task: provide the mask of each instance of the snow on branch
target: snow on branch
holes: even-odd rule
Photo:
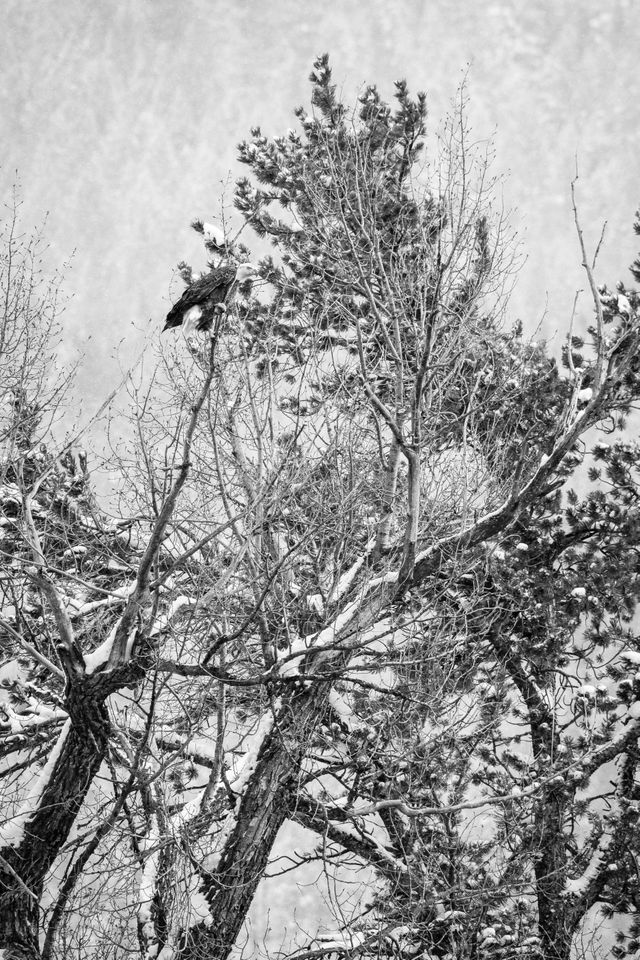
[[[600,837],[587,866],[583,873],[579,878],[566,880],[565,891],[565,896],[579,897],[586,893],[590,883],[597,878],[606,860],[608,850],[612,843],[613,837],[611,833],[604,832]]]
[[[99,608],[113,606],[127,601],[135,588],[135,584],[130,584],[126,586],[109,592],[110,595],[100,600],[91,601],[75,606],[72,599],[71,604],[76,608],[71,610],[71,616],[75,618],[81,617],[93,612]]]
[[[150,633],[150,637],[155,637],[167,629],[175,615],[186,606],[192,606],[193,602],[191,598],[181,595],[172,601],[168,609],[157,618]]]
[[[108,662],[116,635],[122,619],[118,619],[105,640],[92,652],[84,656],[87,676],[94,673],[99,667]],[[151,632],[150,637],[156,636],[166,629],[174,616],[186,605],[191,603],[190,599],[184,596],[179,596],[170,604],[169,608],[158,617]],[[130,649],[138,628],[134,626],[130,632],[127,642],[126,649]],[[98,601],[97,605],[101,605],[111,601]],[[131,589],[126,588],[129,594]]]
[[[336,603],[346,594],[358,573],[375,546],[375,538],[369,540],[363,553],[340,578],[332,590],[327,600],[328,605]]]
[[[59,735],[56,743],[44,767],[40,773],[34,780],[19,812],[12,818],[0,826],[0,847],[18,848],[24,839],[26,826],[38,807],[43,794],[48,785],[59,758],[66,739],[71,729],[71,720],[67,719]]]
[[[154,810],[151,815],[151,825],[144,843],[145,851],[144,865],[141,873],[138,892],[138,919],[143,937],[148,943],[152,943],[155,938],[155,929],[152,917],[152,907],[154,902],[159,852],[159,832],[156,813]],[[148,958],[151,952],[147,951]]]
[[[64,679],[64,673],[51,661],[28,642],[8,623],[3,619],[0,618],[0,627],[10,634],[23,649],[35,660],[53,674]]]
[[[270,710],[261,717],[256,730],[251,737],[248,749],[242,757],[234,776],[230,780],[229,786],[239,799],[242,795],[256,769],[261,748],[273,728],[275,717],[280,705],[277,700]],[[217,867],[223,852],[225,843],[231,834],[236,824],[236,814],[232,812],[227,817],[221,831],[216,838],[216,850],[204,860],[203,868],[208,872],[213,872]]]

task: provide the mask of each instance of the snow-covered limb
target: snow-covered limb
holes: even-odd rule
[[[249,746],[240,761],[239,766],[234,776],[230,781],[231,788],[236,795],[241,795],[254,771],[256,766],[259,752],[266,738],[274,727],[274,720],[281,702],[277,701],[261,717],[256,731],[249,738]]]
[[[390,571],[380,577],[377,577],[372,580],[369,585],[370,589],[385,585],[389,585],[397,583],[398,579],[398,571]]]
[[[296,637],[290,644],[288,653],[284,656],[280,658],[276,665],[276,669],[279,676],[284,677],[294,677],[299,676],[304,659],[309,652],[312,643],[314,643],[314,636],[309,637]]]
[[[473,801],[464,801],[452,805],[415,807],[399,799],[391,799],[378,801],[358,810],[349,810],[349,814],[355,816],[363,816],[386,809],[395,809],[407,816],[438,816],[460,811],[479,808],[492,805],[513,803],[537,795],[545,785],[564,781],[567,774],[573,769],[584,766],[582,761],[577,761],[565,768],[556,770],[549,776],[523,788],[516,786],[507,794],[486,797]]]
[[[58,722],[67,720],[68,715],[65,711],[58,709],[53,709],[43,704],[34,706],[32,712],[28,714],[21,713],[19,714],[3,703],[2,708],[9,718],[8,725],[12,735],[17,739],[28,737],[31,732],[39,728],[54,724]],[[11,737],[4,740],[6,747],[12,743]],[[15,749],[20,749],[24,744],[17,743]],[[0,727],[6,726],[0,723]]]
[[[114,625],[107,637],[95,650],[85,655],[84,658],[87,676],[93,674],[97,669],[108,661],[120,621],[119,619]],[[134,640],[138,630],[135,626],[130,632],[127,643],[124,662],[128,661]]]
[[[629,664],[636,665],[640,665],[640,653],[633,651],[624,651],[620,653],[620,658],[626,660]]]
[[[116,634],[121,623],[118,619],[105,639],[94,651],[84,655],[86,674],[93,674],[97,669],[108,661]],[[170,605],[167,611],[158,617],[151,632],[150,636],[156,636],[166,628],[175,614],[192,601],[184,596],[179,596]],[[130,650],[137,628],[133,628],[127,641],[126,650]],[[98,605],[110,604],[111,600],[103,601],[97,601]],[[124,599],[131,592],[131,588],[126,588],[127,593],[120,599]]]
[[[338,640],[340,631],[349,624],[360,611],[362,607],[362,601],[358,599],[351,602],[342,613],[338,615],[332,623],[317,634],[313,634],[306,637],[297,637],[290,645],[288,653],[284,656],[276,666],[278,675],[285,677],[293,677],[299,674],[305,657],[312,652],[317,652],[325,648],[333,646]]]
[[[288,653],[280,659],[275,668],[280,677],[294,677],[299,674],[305,658],[308,654],[315,654],[325,649],[329,651],[337,645],[343,650],[357,650],[367,647],[383,636],[393,632],[387,618],[374,622],[361,634],[355,633],[348,641],[340,642],[340,635],[358,615],[366,611],[366,603],[375,588],[380,586],[383,581],[379,579],[370,584],[368,589],[359,597],[350,602],[342,612],[326,627],[319,632],[305,637],[297,637],[290,645]]]
[[[105,639],[96,649],[91,652],[84,655],[85,667],[85,671],[87,675],[91,675],[102,665],[107,662],[111,650],[118,625],[120,621],[118,619]]]
[[[331,803],[324,804],[317,800],[299,797],[292,815],[293,820],[343,846],[347,849],[357,853],[364,859],[379,866],[384,865],[385,872],[398,875],[406,873],[408,868],[405,862],[397,857],[375,836],[375,832],[369,829],[365,832],[354,829],[353,823],[348,819],[338,820],[335,815],[343,816],[344,812],[342,807]]]
[[[351,661],[353,665],[359,663],[361,659],[366,659],[366,655],[388,652],[389,645],[393,642],[394,649],[399,650],[408,640],[406,632],[394,625],[389,616],[384,616],[380,619],[375,621],[361,633],[354,634],[344,646],[347,649],[354,650],[357,656]],[[387,642],[383,642],[384,638],[388,638]],[[359,652],[362,656],[358,657]]]
[[[71,729],[71,720],[68,718],[59,735],[58,739],[44,767],[32,784],[19,812],[10,820],[0,826],[0,846],[18,848],[23,841],[26,827],[31,817],[37,808],[41,797],[49,782],[56,765],[66,739]]]
[[[308,643],[311,640],[310,646],[312,646],[314,651],[333,644],[339,639],[341,633],[357,616],[363,609],[365,597],[371,592],[368,590],[364,597],[359,597],[349,603],[341,613],[336,617],[332,623],[317,634],[312,638],[306,638]]]
[[[239,766],[230,782],[230,786],[233,792],[240,798],[251,778],[257,764],[259,753],[267,737],[273,728],[276,713],[280,705],[278,700],[273,707],[262,715],[255,733],[251,736],[249,746],[240,761]],[[236,824],[235,812],[231,812],[227,817],[221,831],[215,838],[216,850],[206,858],[203,865],[205,870],[212,872],[216,869],[223,852],[225,843],[231,834]]]
[[[150,828],[144,844],[145,859],[140,878],[138,894],[138,919],[141,926],[141,931],[147,945],[146,960],[151,960],[157,951],[157,946],[155,942],[155,927],[152,916],[152,908],[155,895],[155,891],[159,853],[159,842],[160,836],[158,824],[157,813],[152,810]]]
[[[366,942],[368,936],[370,936],[367,931],[352,931],[346,929],[335,933],[333,933],[327,938],[318,939],[319,949],[301,954],[294,954],[292,960],[300,960],[304,957],[317,956],[324,953],[330,953],[334,951],[341,951],[348,955],[350,951],[355,950]]]
[[[185,607],[193,604],[192,599],[184,595],[180,595],[172,601],[167,610],[158,616],[150,633],[151,637],[157,636],[167,628],[176,614]]]
[[[366,726],[357,716],[348,702],[345,694],[340,692],[336,689],[332,688],[329,693],[329,704],[334,712],[340,719],[347,729],[351,731],[361,729]]]
[[[108,607],[123,603],[129,598],[136,587],[133,583],[111,591],[109,596],[99,600],[87,602],[76,605],[71,601],[72,607],[76,607],[69,612],[73,618],[81,617],[103,607]]]
[[[67,716],[62,710],[55,717],[54,711],[50,710],[48,716],[44,717],[21,713],[17,713],[13,708],[10,703],[3,703],[0,697],[0,706],[4,715],[7,718],[6,723],[0,722],[0,729],[6,729],[8,727],[11,734],[17,738],[22,738],[22,746],[24,746],[24,738],[31,731],[50,723],[57,718],[66,720]],[[11,740],[5,742],[8,748]],[[14,749],[20,749],[19,745]]]
[[[159,751],[175,753],[190,759],[197,765],[212,769],[216,759],[215,743],[204,736],[200,736],[186,743],[176,736],[155,736],[155,746]]]
[[[606,743],[586,753],[581,759],[579,765],[586,774],[592,774],[608,762],[624,752],[628,745],[636,743],[640,734],[640,716],[635,715],[634,704],[632,704],[629,712],[630,722],[624,726]]]
[[[375,538],[371,538],[368,542],[363,553],[339,579],[327,599],[327,604],[330,605],[338,602],[349,589],[355,578],[375,546]]]
[[[565,896],[571,896],[578,897],[586,892],[590,883],[597,878],[607,857],[607,852],[612,843],[613,839],[612,834],[605,831],[601,836],[591,856],[589,863],[581,876],[577,878],[567,880],[565,886]]]
[[[64,673],[45,656],[38,651],[4,620],[0,619],[0,627],[10,634],[31,657],[55,675],[64,678]]]
[[[416,945],[410,941],[408,951],[403,946],[402,939],[411,933],[413,928],[407,925],[399,925],[394,922],[384,927],[375,927],[371,929],[353,930],[350,926],[326,935],[318,935],[311,942],[314,946],[289,955],[289,960],[321,960],[324,956],[333,960],[334,953],[339,957],[392,955],[413,956],[417,950]],[[420,950],[420,960],[435,960],[435,954]],[[387,944],[381,952],[381,946],[386,940]],[[450,916],[454,916],[454,911],[449,911]],[[391,951],[389,942],[394,946]],[[421,939],[417,936],[417,943]],[[441,911],[444,917],[445,912]],[[460,916],[464,915],[461,911]]]

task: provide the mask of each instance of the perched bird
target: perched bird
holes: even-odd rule
[[[216,311],[225,311],[228,303],[242,285],[258,277],[257,268],[248,262],[238,266],[228,265],[216,268],[190,285],[183,293],[181,297],[168,313],[163,331],[174,327],[183,326],[185,334],[192,330],[205,331],[211,327]]]

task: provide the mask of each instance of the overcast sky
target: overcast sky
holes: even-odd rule
[[[638,198],[638,19],[629,0],[342,0],[100,0],[3,0],[5,30],[0,41],[2,189],[5,196],[18,171],[27,223],[37,222],[49,211],[47,230],[53,265],[74,255],[66,290],[74,296],[66,317],[70,352],[92,337],[80,382],[86,395],[101,399],[117,376],[111,353],[123,339],[125,357],[139,347],[150,320],[156,329],[179,286],[173,273],[176,262],[185,258],[202,267],[202,247],[187,226],[194,216],[214,217],[218,210],[224,182],[244,172],[236,163],[236,144],[256,123],[272,134],[293,125],[292,109],[309,100],[307,77],[316,54],[329,50],[336,78],[349,100],[363,83],[374,81],[390,94],[393,79],[406,77],[414,89],[426,89],[435,126],[467,70],[473,133],[480,139],[496,136],[496,172],[506,172],[505,201],[523,238],[527,256],[512,310],[532,329],[547,311],[546,332],[564,325],[576,285],[583,285],[571,219],[569,187],[577,153],[580,167],[580,198],[583,220],[594,237],[606,217],[610,224],[600,277],[613,281],[623,275],[635,247],[630,227]]]

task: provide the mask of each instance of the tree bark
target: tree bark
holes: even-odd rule
[[[566,876],[566,846],[564,828],[564,814],[566,802],[564,794],[564,784],[549,786],[537,806],[534,818],[534,830],[539,851],[535,860],[535,868],[539,929],[544,960],[569,960],[572,940],[571,922],[564,892]]]
[[[303,689],[290,694],[279,711],[273,726],[259,751],[255,769],[237,806],[235,824],[222,852],[217,868],[205,877],[202,887],[213,921],[209,926],[202,923],[191,929],[185,936],[180,955],[182,960],[203,960],[225,960],[234,946],[267,865],[269,856],[279,830],[294,809],[301,764],[308,750],[310,736],[322,717],[331,684],[320,682],[309,690]]]
[[[181,960],[226,960],[235,943],[267,865],[269,856],[279,830],[295,809],[301,765],[308,752],[314,729],[322,722],[334,679],[306,680],[302,671],[299,681],[282,696],[282,704],[276,710],[273,726],[259,750],[255,766],[235,811],[235,824],[223,847],[218,865],[203,881],[202,891],[208,902],[212,923],[200,923],[186,932],[180,953]],[[335,631],[330,650],[310,649],[305,666],[316,678],[324,673],[332,678],[345,669],[354,650],[360,648],[353,638],[362,637],[380,615],[390,598],[389,590],[383,583],[362,602],[352,616],[334,621]],[[349,638],[342,649],[335,649],[345,634]]]
[[[6,960],[39,960],[39,902],[46,876],[67,839],[86,796],[105,756],[109,734],[109,722],[105,705],[77,690],[70,693],[67,704],[71,725],[50,778],[38,799],[37,806],[25,825],[23,838],[17,847],[5,847],[0,852],[0,947],[7,948]]]

